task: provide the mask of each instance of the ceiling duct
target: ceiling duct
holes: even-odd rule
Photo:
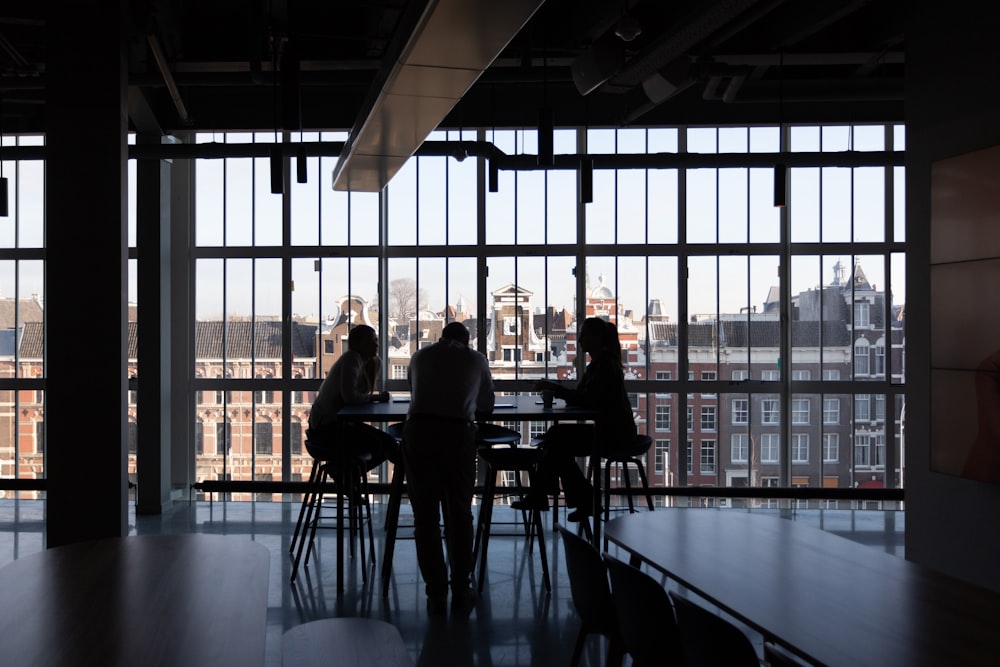
[[[544,0],[432,0],[427,5],[398,55],[387,54],[388,60],[376,80],[377,94],[369,96],[371,103],[364,107],[350,134],[333,175],[333,189],[372,192],[380,191],[453,108],[537,10]]]

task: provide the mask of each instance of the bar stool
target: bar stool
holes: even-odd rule
[[[603,454],[599,457],[603,460],[603,475],[601,495],[603,506],[603,518],[606,523],[610,519],[611,510],[610,503],[612,489],[611,482],[611,472],[614,466],[619,466],[623,474],[621,476],[624,481],[629,513],[636,513],[631,490],[632,488],[628,465],[634,465],[637,470],[641,486],[647,501],[648,510],[652,511],[654,506],[642,459],[647,453],[652,445],[652,436],[637,434],[629,446],[616,451]],[[593,481],[595,461],[592,456],[588,466],[587,479]],[[605,549],[608,542],[605,537]],[[595,465],[602,465],[599,460]]]
[[[476,438],[478,447],[488,447],[499,446],[516,447],[521,439],[521,432],[495,423],[479,421],[477,425],[477,433]],[[479,552],[480,536],[478,529],[474,538],[473,561],[475,561]],[[520,486],[519,476],[515,481],[518,495],[522,495],[523,491]],[[526,526],[528,521],[527,513],[522,512],[522,519]],[[486,482],[486,474],[484,470],[482,477],[484,487]],[[479,510],[482,511],[482,505]]]
[[[496,475],[501,472],[513,472],[518,475],[532,471],[542,453],[537,449],[525,447],[484,446],[478,448],[479,461],[486,464],[486,477],[482,501],[478,517],[474,557],[478,555],[479,562],[478,577],[478,591],[483,591],[487,562],[488,546],[491,528],[493,503],[496,493]],[[541,515],[538,509],[527,510],[529,518],[526,524],[526,535],[529,551],[533,550],[535,537],[537,537],[538,548],[543,574],[543,582],[546,592],[551,592],[551,588]],[[518,487],[518,495],[523,495],[526,489]]]
[[[319,443],[307,438],[304,444],[314,460],[309,486],[303,500],[290,551],[295,551],[294,560],[290,581],[295,581],[304,550],[305,556],[304,566],[308,564],[321,518],[326,492],[323,485],[331,480],[336,499],[337,561],[337,582],[338,592],[343,592],[343,568],[344,552],[343,531],[345,517],[347,521],[351,557],[355,555],[354,540],[357,536],[360,555],[365,556],[363,521],[368,523],[369,557],[371,562],[375,563],[374,540],[368,498],[367,473],[370,455],[345,456],[334,443]],[[363,583],[367,583],[367,565],[362,570]]]

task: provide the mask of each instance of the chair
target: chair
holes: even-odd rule
[[[730,667],[760,667],[761,662],[751,641],[740,629],[717,614],[690,600],[671,591],[669,595],[673,602],[680,636],[685,665],[689,667],[713,667],[717,665],[726,665]]]
[[[478,590],[482,592],[485,579],[489,538],[491,529],[493,504],[496,493],[496,476],[501,472],[513,472],[518,475],[532,470],[537,462],[541,451],[531,448],[479,446],[478,450],[479,460],[486,465],[484,490],[478,517],[474,549],[474,560],[477,555],[479,560],[478,579]],[[538,509],[527,510],[528,518],[525,533],[530,552],[533,547],[536,536],[543,574],[543,582],[546,592],[551,591],[541,514]],[[517,495],[522,495],[527,490],[517,486]]]
[[[682,647],[672,605],[667,592],[654,578],[636,568],[605,553],[603,557],[607,567],[612,595],[612,605],[615,610],[625,650],[632,658],[632,667],[663,667],[669,665],[683,665]]]
[[[652,437],[648,435],[638,434],[629,447],[602,456],[604,469],[603,474],[603,484],[602,496],[605,522],[610,518],[611,472],[615,466],[621,466],[623,475],[619,475],[624,482],[629,513],[636,512],[631,492],[632,486],[628,466],[632,465],[636,467],[641,485],[646,497],[648,510],[652,511],[654,507],[642,459],[652,446]],[[593,467],[595,463],[592,459],[588,466],[587,475],[589,480],[593,480]]]
[[[605,663],[607,667],[616,667],[622,664],[624,649],[616,615],[613,605],[606,567],[599,553],[591,543],[562,526],[558,526],[563,545],[573,604],[581,619],[581,623],[570,662],[571,667],[578,666],[587,634],[600,634],[608,639],[608,647]]]
[[[304,495],[290,550],[295,552],[290,581],[295,582],[304,549],[305,557],[303,565],[307,565],[313,548],[316,533],[320,523],[326,492],[324,488],[327,481],[331,481],[337,497],[335,514],[337,535],[337,591],[343,591],[343,530],[345,517],[347,521],[351,556],[354,555],[354,538],[358,538],[360,554],[365,555],[364,532],[361,527],[361,522],[367,522],[371,563],[375,562],[374,541],[367,487],[367,473],[370,455],[362,455],[345,457],[340,449],[332,442],[321,442],[307,434],[305,445],[314,462],[307,491]],[[367,567],[362,567],[363,582],[367,583]]]

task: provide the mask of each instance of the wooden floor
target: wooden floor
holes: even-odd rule
[[[371,585],[362,585],[360,567],[355,561],[346,567],[347,591],[340,599],[335,592],[335,554],[334,531],[321,531],[311,565],[290,585],[291,562],[288,553],[298,509],[296,503],[205,502],[189,503],[185,501],[163,516],[130,516],[130,532],[137,535],[207,533],[252,540],[267,548],[270,557],[265,638],[265,667],[281,667],[282,636],[289,629],[310,621],[341,616],[369,617],[387,621],[398,628],[408,652],[416,665],[483,665],[502,666],[568,664],[579,623],[573,610],[560,539],[549,532],[546,541],[552,578],[552,595],[544,595],[537,554],[528,554],[521,538],[496,536],[491,538],[487,577],[482,598],[469,618],[428,618],[422,584],[419,578],[411,539],[397,542],[388,599],[381,598],[377,573],[380,561],[369,571]],[[791,519],[853,539],[880,551],[903,557],[904,512],[828,510],[797,510]],[[44,502],[0,500],[0,566],[43,550]],[[603,644],[596,638],[589,640],[580,667],[603,665]],[[376,554],[382,551],[382,507],[375,505]],[[517,514],[498,506],[493,522],[514,520]],[[401,526],[409,521],[408,506],[404,506]],[[760,650],[760,636],[750,637]],[[547,529],[551,528],[551,515],[545,515]]]

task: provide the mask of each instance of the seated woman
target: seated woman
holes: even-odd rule
[[[371,455],[366,467],[372,469],[387,459],[395,463],[399,461],[399,447],[395,439],[385,432],[366,423],[338,422],[338,412],[343,406],[390,400],[388,392],[377,392],[380,364],[377,333],[371,326],[359,325],[351,329],[348,335],[348,348],[330,369],[320,388],[310,412],[308,437],[321,443],[330,441],[336,446],[346,448],[349,455]]]
[[[592,514],[595,491],[577,463],[575,458],[608,452],[632,443],[637,433],[631,405],[625,387],[620,343],[616,326],[601,319],[592,317],[585,320],[578,331],[577,352],[590,355],[590,362],[575,390],[544,379],[535,384],[536,390],[551,390],[557,398],[563,399],[570,405],[578,405],[599,412],[593,424],[561,423],[552,426],[541,438],[542,456],[531,481],[531,492],[522,500],[511,504],[516,509],[548,509],[548,495],[557,493],[560,478],[568,507],[575,508],[566,519],[578,521]]]

